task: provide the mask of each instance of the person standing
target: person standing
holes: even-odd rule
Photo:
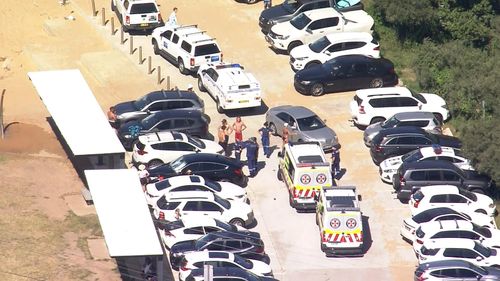
[[[187,87],[187,91],[194,92],[194,86],[192,84],[188,84]]]
[[[245,146],[246,149],[247,163],[249,171],[249,176],[253,178],[256,174],[256,164],[257,160],[258,146],[255,140],[255,143],[254,140],[256,138],[250,138],[247,142]]]
[[[241,161],[241,154],[243,147],[243,143],[239,141],[237,141],[236,143],[235,141],[234,148],[235,158],[237,161]]]
[[[282,145],[282,149],[283,151],[284,147],[288,142],[289,138],[289,134],[288,123],[284,123],[284,126],[282,132],[282,141],[283,141]]]
[[[271,0],[265,0],[263,1],[264,5],[264,9],[269,9],[271,6]]]
[[[168,24],[171,26],[178,26],[176,14],[178,10],[178,8],[176,7],[174,7],[173,10],[168,19]]]
[[[231,132],[226,119],[223,119],[221,122],[221,126],[219,126],[218,131],[218,141],[219,145],[221,145],[224,151],[224,155],[228,156],[228,150],[227,152],[228,147],[229,135]]]
[[[269,158],[271,154],[270,149],[270,131],[268,122],[266,122],[262,125],[264,126],[257,131],[261,134],[261,141],[263,149],[264,155],[268,158]]]
[[[234,130],[235,134],[235,142],[237,141],[241,141],[243,140],[243,136],[242,133],[247,127],[245,123],[242,120],[240,116],[237,116],[236,119],[237,120],[233,123],[232,128]]]
[[[332,172],[335,179],[340,172],[340,143],[339,145],[333,146],[332,157]]]

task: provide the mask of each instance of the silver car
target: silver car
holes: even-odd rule
[[[416,269],[414,279],[415,281],[422,280],[450,281],[454,280],[459,281],[476,281],[480,280],[489,281],[500,280],[500,270],[493,267],[483,267],[477,266],[469,262],[462,260],[440,260],[442,261],[437,261],[420,264]]]
[[[272,108],[266,113],[266,120],[269,124],[272,134],[282,136],[284,125],[286,123],[288,124],[289,136],[289,141],[301,142],[302,141],[318,141],[324,150],[328,151],[338,144],[338,139],[336,133],[330,128],[312,111],[302,106],[297,106],[285,105]]]

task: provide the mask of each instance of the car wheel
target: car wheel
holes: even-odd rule
[[[471,189],[471,192],[478,193],[478,194],[482,194],[484,195],[485,193],[483,189],[477,188],[473,188],[475,189]]]
[[[218,98],[216,100],[216,105],[218,113],[223,114],[224,112],[224,110],[220,104],[220,102]]]
[[[163,161],[162,161],[158,159],[154,159],[148,162],[148,167],[155,167],[160,165],[163,164]]]
[[[154,53],[155,55],[159,55],[159,49],[157,41],[154,39],[153,40],[153,47]]]
[[[294,50],[294,48],[299,46],[303,44],[299,41],[294,41],[289,44],[287,50],[289,54],[293,48]]]
[[[383,87],[383,80],[380,78],[376,78],[372,80],[369,85],[370,88],[379,88]]]
[[[183,60],[179,58],[178,61],[178,67],[181,74],[185,74],[185,75],[189,74],[189,72],[185,67]]]
[[[277,128],[276,127],[274,123],[270,123],[269,127],[270,126],[271,135],[272,134],[274,136],[278,136]]]
[[[244,227],[244,222],[243,220],[238,218],[235,218],[231,220],[230,221],[229,223],[233,225]]]
[[[205,86],[204,86],[200,75],[198,78],[198,87],[200,91],[205,92],[206,92],[206,90]]]
[[[318,83],[317,83],[313,85],[311,89],[311,95],[316,97],[318,96],[322,96],[324,93],[324,86],[322,84]]]
[[[309,68],[320,65],[320,63],[316,61],[312,61],[312,62],[307,63],[304,68],[306,69]]]
[[[377,123],[385,121],[385,118],[380,117],[376,117],[372,119],[370,123],[370,125],[376,123]]]
[[[277,174],[277,178],[279,181],[283,181],[283,176],[281,170],[282,169],[278,169]]]
[[[434,113],[435,118],[441,123],[439,124],[443,124],[443,116],[439,113]]]

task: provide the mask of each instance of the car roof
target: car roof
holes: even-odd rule
[[[425,111],[412,111],[410,112],[401,112],[394,114],[394,117],[399,120],[404,120],[423,119],[433,119],[435,118],[433,113]]]
[[[196,93],[192,92],[193,91],[179,90],[173,90],[169,91],[165,90],[159,90],[161,91],[156,91],[148,93],[147,95],[148,99],[152,101],[161,100],[167,100],[184,99],[199,100],[199,98]]]
[[[203,200],[214,200],[214,195],[212,192],[208,191],[180,191],[176,192],[168,193],[164,194],[166,201],[174,201],[190,199]]]
[[[471,268],[478,267],[472,263],[468,261],[456,259],[450,259],[448,260],[441,260],[422,263],[418,267],[424,269],[430,268],[435,269],[439,268],[458,267],[462,267]]]
[[[460,150],[450,147],[445,147],[437,145],[436,146],[432,146],[420,148],[420,152],[424,157],[427,156],[455,156],[458,154],[455,152]]]
[[[380,88],[362,89],[356,91],[356,95],[360,98],[364,100],[368,98],[375,98],[380,97],[395,96],[393,97],[400,96],[411,96],[411,92],[408,88],[404,87],[384,87]]]
[[[182,216],[181,219],[185,229],[187,227],[204,226],[215,226],[216,222],[214,218],[203,216]]]
[[[329,41],[333,43],[340,42],[348,42],[356,40],[360,40],[367,41],[371,42],[373,40],[373,36],[370,33],[366,32],[342,32],[340,33],[332,33],[325,35]]]
[[[472,222],[464,220],[442,220],[440,221],[432,221],[420,224],[420,226],[424,232],[424,233],[428,233],[429,231],[436,230],[431,233],[435,233],[443,231],[460,229],[458,230],[469,230],[473,229],[473,225]]]
[[[209,42],[211,43],[215,43],[215,39],[213,38],[197,27],[197,25],[183,25],[185,26],[180,26],[173,28],[173,31],[177,33],[183,40],[194,43],[198,43],[195,41],[204,41],[205,43]]]
[[[381,58],[374,58],[369,56],[358,54],[353,54],[349,55],[345,55],[336,57],[329,60],[324,63],[325,64],[338,63],[342,64],[346,63],[361,62],[367,62],[365,63],[373,62],[388,63],[392,65],[393,65],[391,61],[387,59]],[[385,88],[381,88],[379,89],[383,89]]]
[[[441,238],[439,239],[425,240],[423,245],[427,248],[429,249],[442,248],[470,248],[468,249],[474,248],[475,244],[475,241],[470,239],[458,238]]]
[[[187,137],[186,134],[180,132],[174,131],[160,131],[158,132],[154,132],[141,135],[139,137],[140,142],[144,144],[145,143],[154,143],[172,141],[176,140],[187,141]]]
[[[202,177],[197,175],[180,175],[178,176],[170,177],[166,179],[162,180],[163,181],[168,181],[169,185],[172,186],[188,185],[193,184],[204,184],[206,180]]]
[[[426,161],[408,162],[410,163],[404,162],[402,165],[402,171],[405,171],[409,169],[415,170],[422,169],[451,169],[456,171],[460,169],[450,162],[445,160],[428,160],[430,161]]]
[[[196,251],[192,252],[189,252],[185,254],[185,258],[188,260],[195,260],[195,262],[198,260],[202,260],[206,261],[209,259],[225,259],[234,260],[234,254],[232,253],[220,251]]]
[[[227,238],[228,239],[233,239],[242,240],[246,241],[253,240],[254,243],[251,243],[255,246],[258,246],[257,241],[260,243],[258,244],[262,243],[260,237],[256,237],[247,235],[243,235],[239,232],[226,231],[222,230],[221,231],[213,232],[206,234],[202,237],[207,237],[210,239],[215,239],[219,238],[223,239]]]
[[[378,133],[381,136],[386,136],[404,134],[420,134],[418,135],[426,134],[426,132],[423,128],[414,126],[400,126],[402,127],[398,127],[383,129]]]
[[[181,156],[185,161],[190,163],[193,162],[210,162],[223,163],[229,165],[231,165],[242,166],[241,162],[240,162],[233,158],[227,157],[223,155],[211,153],[203,153],[198,153],[188,154]]]
[[[283,105],[284,106],[279,106],[271,108],[270,111],[276,112],[278,111],[285,112],[289,114],[293,117],[297,119],[308,117],[317,115],[315,113],[309,109],[303,106]]]
[[[459,192],[459,188],[455,186],[451,185],[430,185],[428,186],[424,186],[420,187],[420,191],[425,195],[445,194],[458,194]]]
[[[150,115],[153,116],[161,120],[173,117],[192,118],[197,118],[197,119],[203,116],[201,112],[197,110],[192,110],[181,109],[177,110],[164,110],[155,112]]]
[[[213,267],[213,276],[216,277],[230,277],[235,276],[242,277],[246,277],[249,275],[254,276],[254,274],[238,267]],[[204,268],[195,268],[197,269],[192,269],[191,274],[193,276],[199,277],[203,277],[204,275]],[[261,280],[261,278],[255,277],[256,278],[248,279],[249,280]]]

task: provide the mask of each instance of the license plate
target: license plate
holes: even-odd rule
[[[145,27],[149,25],[148,23],[144,23],[140,24],[141,27]]]
[[[243,100],[239,101],[239,103],[246,103],[250,101],[247,100]]]
[[[219,56],[211,56],[211,62],[219,61]]]

